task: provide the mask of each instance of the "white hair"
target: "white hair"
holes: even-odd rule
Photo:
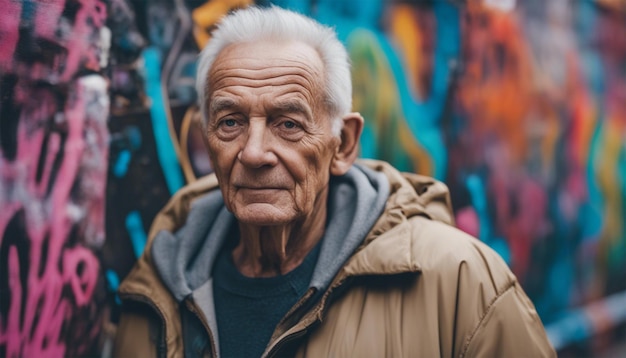
[[[210,86],[208,79],[208,74],[214,62],[221,51],[231,44],[256,42],[265,40],[274,41],[297,41],[305,43],[317,51],[324,65],[325,80],[323,84],[324,92],[324,103],[332,121],[332,131],[334,135],[339,136],[343,124],[342,117],[351,111],[352,101],[352,88],[349,59],[346,49],[338,39],[334,30],[300,14],[274,6],[264,8],[252,6],[234,12],[224,17],[212,34],[212,38],[200,54],[197,67],[196,84],[198,99],[204,123],[208,120],[207,115],[207,100],[206,96]]]

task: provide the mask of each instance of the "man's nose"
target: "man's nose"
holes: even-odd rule
[[[259,168],[265,166],[272,166],[276,164],[277,158],[273,150],[272,136],[264,120],[262,121],[250,121],[247,138],[245,143],[238,155],[240,162],[246,166],[254,168]]]

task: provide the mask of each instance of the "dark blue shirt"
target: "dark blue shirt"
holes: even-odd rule
[[[319,243],[307,256],[301,265],[285,275],[266,278],[252,278],[242,275],[234,265],[231,254],[233,247],[227,247],[220,252],[213,271],[213,285],[215,306],[218,329],[220,353],[221,357],[260,357],[263,353],[276,326],[282,318],[303,295],[307,291],[321,247]]]

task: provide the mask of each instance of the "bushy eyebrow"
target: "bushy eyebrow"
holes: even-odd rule
[[[218,97],[211,99],[208,105],[209,109],[210,117],[212,117],[216,115],[220,112],[224,110],[233,108],[237,106],[237,103],[233,99],[224,97]]]
[[[273,103],[273,107],[278,111],[288,113],[297,113],[305,115],[307,118],[311,118],[311,112],[310,107],[306,106],[301,100],[293,99],[288,99],[286,100],[279,100]]]

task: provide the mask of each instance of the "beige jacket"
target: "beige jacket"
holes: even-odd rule
[[[366,161],[366,165],[387,175],[391,186],[391,193],[384,212],[356,252],[338,273],[320,300],[311,308],[297,304],[279,323],[265,352],[265,356],[352,357],[534,357],[555,356],[536,311],[514,276],[499,256],[478,240],[453,228],[447,188],[441,183],[423,176],[400,173],[384,162]],[[150,249],[146,251],[118,290],[126,308],[120,318],[114,356],[156,356],[183,357],[183,344],[178,304],[161,282],[151,262]],[[158,215],[151,229],[149,245],[155,234],[162,229],[174,231],[184,223],[191,202],[200,195],[217,188],[216,176],[208,176],[182,189]],[[185,301],[186,308],[195,313],[202,322],[211,340],[215,337],[193,301]]]

